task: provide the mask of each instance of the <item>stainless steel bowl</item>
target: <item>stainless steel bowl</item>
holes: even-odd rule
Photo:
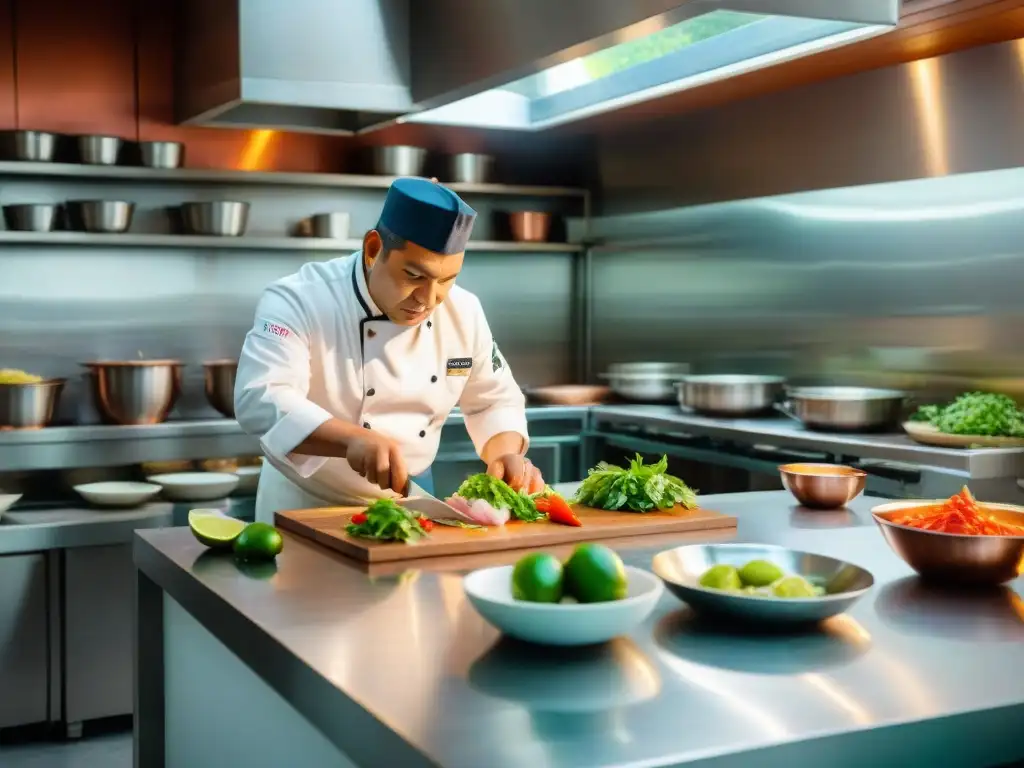
[[[953,585],[972,586],[988,586],[1001,584],[1017,578],[1024,568],[1024,536],[977,536],[934,532],[897,524],[890,518],[911,508],[943,505],[945,500],[902,500],[877,506],[872,509],[872,516],[892,550],[922,577],[934,581]],[[1004,522],[1016,525],[1024,525],[1024,507],[1006,504],[980,503],[983,511]]]
[[[238,364],[236,359],[211,361],[204,363],[204,386],[207,399],[211,406],[228,418],[234,418],[234,390]]]
[[[75,230],[99,233],[123,233],[130,228],[134,210],[134,203],[126,201],[100,200],[75,200],[66,202],[66,208],[70,227]]]
[[[786,402],[779,404],[778,409],[812,429],[854,431],[875,431],[899,425],[907,393],[895,390],[836,386],[832,387],[805,387],[789,389]]]
[[[547,242],[550,233],[551,214],[547,212],[528,211],[509,212],[509,224],[513,238],[517,242]]]
[[[137,425],[161,423],[166,420],[181,391],[181,362],[174,360],[154,360],[150,361],[102,361],[83,363],[90,371],[90,383],[97,409],[105,422],[123,425]]]
[[[450,176],[453,182],[482,184],[491,182],[494,168],[494,158],[488,155],[469,153],[462,153],[450,157]]]
[[[182,167],[184,154],[184,145],[178,142],[162,141],[148,141],[139,143],[140,158],[144,166],[153,168],[172,169]]]
[[[662,403],[673,402],[676,383],[686,376],[690,368],[687,364],[664,363],[621,363],[612,365],[607,373],[600,374],[600,378],[607,380],[613,392],[625,400],[654,403]]]
[[[182,226],[188,234],[238,237],[244,234],[247,227],[250,204],[246,202],[234,201],[216,201],[212,202],[189,202],[181,205]]]
[[[54,230],[57,222],[58,206],[53,204],[14,204],[3,206],[3,214],[6,228],[11,231],[27,231],[44,232]]]
[[[784,377],[753,375],[701,375],[685,377],[678,387],[678,400],[681,407],[689,408],[697,412],[731,417],[757,415],[770,411],[782,393],[785,382]]]
[[[78,137],[79,157],[83,163],[98,165],[116,165],[124,142],[121,138],[112,136],[84,135]]]
[[[350,236],[350,214],[346,212],[333,212],[316,214],[301,221],[297,228],[297,235],[305,237],[344,240]]]
[[[53,161],[59,138],[59,134],[30,130],[2,131],[4,157],[20,161],[39,162],[48,162]]]
[[[427,150],[420,147],[401,145],[373,147],[373,168],[375,173],[390,176],[422,176],[427,158]]]
[[[870,572],[856,565],[826,556],[769,545],[751,544],[698,544],[679,547],[656,554],[653,561],[653,570],[673,593],[696,611],[751,622],[775,624],[794,624],[816,622],[844,612],[874,585],[874,579]],[[716,564],[727,564],[738,568],[753,560],[766,560],[775,564],[787,575],[798,575],[825,589],[826,595],[809,598],[780,598],[745,595],[702,587],[698,582],[705,571]]]
[[[796,463],[779,466],[782,483],[803,506],[816,509],[840,509],[863,492],[866,482],[867,475],[865,471],[842,465],[818,463]]]
[[[0,384],[0,430],[23,429],[37,429],[50,425],[57,408],[60,396],[66,383],[66,379],[51,379],[40,382],[20,384]]]

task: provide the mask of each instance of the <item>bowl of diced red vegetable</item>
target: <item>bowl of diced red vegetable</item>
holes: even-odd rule
[[[961,492],[946,500],[905,500],[884,504],[871,509],[874,519],[892,550],[925,579],[951,584],[975,586],[998,585],[1017,578],[1024,570],[1024,507],[976,501],[966,486]]]

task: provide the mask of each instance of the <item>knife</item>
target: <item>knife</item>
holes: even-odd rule
[[[430,519],[461,519],[465,517],[452,507],[431,494],[414,482],[410,481],[403,499],[398,500],[401,505]]]

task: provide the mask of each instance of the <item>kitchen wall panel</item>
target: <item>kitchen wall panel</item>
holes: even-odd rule
[[[0,0],[0,127],[7,127],[14,126],[17,121],[15,87],[14,12],[13,0]]]

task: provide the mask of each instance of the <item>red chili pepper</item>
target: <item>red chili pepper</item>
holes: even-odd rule
[[[351,520],[352,524],[360,525],[367,521],[367,517],[366,513],[357,513],[352,516]]]
[[[581,527],[582,523],[566,500],[560,496],[553,495],[537,501],[545,501],[543,510],[538,502],[538,510],[546,513],[550,521],[559,524],[577,527]]]
[[[425,517],[418,518],[418,522],[425,532],[429,532],[433,530],[434,526],[434,522],[430,519]]]

